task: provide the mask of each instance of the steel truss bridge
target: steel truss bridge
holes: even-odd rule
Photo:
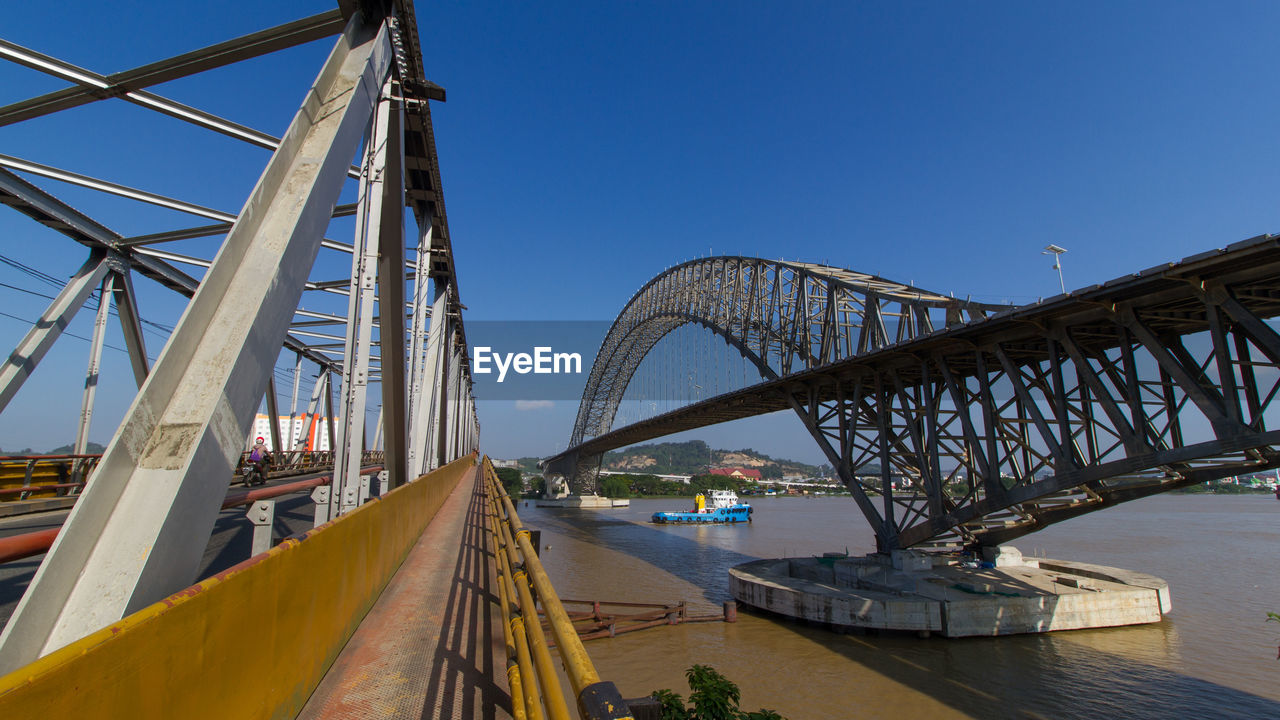
[[[840,268],[739,257],[706,258],[676,266],[650,281],[626,305],[604,340],[587,383],[567,451],[544,461],[544,473],[566,477],[577,492],[592,492],[603,452],[667,434],[790,408],[807,428],[870,523],[881,551],[917,546],[996,545],[1060,521],[1123,502],[1213,479],[1280,467],[1274,399],[1280,389],[1280,336],[1267,320],[1280,313],[1280,239],[1269,234],[1022,307],[973,303]],[[614,428],[619,406],[643,361],[665,335],[690,324],[701,326],[728,344],[759,372],[760,382]]]
[[[304,365],[316,375],[305,417],[324,415],[334,455],[332,489],[324,516],[333,518],[361,504],[360,468],[370,429],[385,452],[384,489],[394,488],[477,449],[478,435],[459,294],[429,107],[445,93],[425,77],[412,0],[340,0],[337,9],[108,76],[0,39],[0,57],[68,83],[66,88],[0,107],[0,126],[28,122],[93,103],[130,103],[166,116],[156,122],[185,123],[263,149],[261,175],[238,214],[169,197],[159,188],[139,188],[42,163],[38,146],[29,157],[0,156],[0,202],[84,249],[84,262],[0,367],[0,410],[9,404],[77,313],[96,292],[97,304],[76,452],[83,455],[94,405],[104,337],[114,303],[138,391],[68,520],[0,637],[0,675],[189,586],[256,415],[265,403],[276,449],[300,450],[280,434],[277,377],[293,381],[290,416],[297,416]],[[336,35],[336,41],[310,89],[295,88],[300,107],[281,138],[151,92],[151,87]],[[127,237],[49,192],[50,179],[198,217],[188,226]],[[148,354],[143,324],[176,301],[186,307],[155,361]],[[331,237],[330,219],[354,216],[355,236]],[[168,292],[149,307],[134,284],[152,283]],[[344,188],[356,191],[356,203],[338,204]],[[183,166],[182,152],[164,148],[172,164]],[[380,403],[379,422],[366,420]]]

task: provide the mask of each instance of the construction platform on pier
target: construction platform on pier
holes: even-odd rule
[[[1160,578],[1133,571],[1069,561],[1022,557],[1015,548],[1003,547],[990,552],[984,562],[940,554],[911,550],[857,557],[837,556],[757,560],[730,569],[731,593],[740,603],[788,617],[843,628],[905,631],[954,637],[1008,635],[1159,622],[1171,609],[1168,584]]]
[[[609,509],[617,507],[629,507],[629,498],[611,498],[593,495],[569,495],[561,497],[537,499],[536,507],[549,507],[583,509]]]

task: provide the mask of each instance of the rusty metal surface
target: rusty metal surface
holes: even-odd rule
[[[448,499],[327,674],[298,719],[335,718],[510,718],[510,698],[502,662],[504,655],[492,564],[484,546],[482,488],[473,469]]]

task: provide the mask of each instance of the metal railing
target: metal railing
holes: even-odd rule
[[[510,685],[514,717],[518,720],[564,720],[570,717],[539,618],[538,603],[548,620],[552,635],[583,720],[620,720],[634,718],[633,714],[613,683],[600,679],[532,544],[529,531],[524,528],[507,493],[486,455],[483,464],[491,547],[498,564],[499,599],[507,649],[507,672]]]
[[[98,454],[41,455],[0,456],[0,503],[15,501],[75,496],[81,493],[102,456]],[[331,470],[333,463],[333,451],[286,451],[278,455],[284,462],[273,463],[267,476],[274,478]],[[384,462],[384,451],[363,452],[362,464],[367,466]],[[243,476],[245,468],[250,465],[248,452],[244,452],[238,460],[231,483]]]
[[[330,485],[331,477],[326,476],[228,494],[220,507],[224,510],[237,506],[250,505],[246,515],[254,526],[250,556],[263,552],[273,544],[272,529],[274,522],[275,498]],[[61,528],[53,528],[0,538],[0,564],[45,553],[53,544]],[[369,475],[381,472],[384,468],[380,465],[361,468],[360,475]],[[327,510],[320,512],[318,508],[316,526],[322,524],[328,517]],[[323,500],[312,494],[318,507],[323,503],[327,503],[327,497]]]
[[[58,497],[78,494],[83,487],[89,474],[97,464],[101,456],[95,454],[0,456],[0,502]]]

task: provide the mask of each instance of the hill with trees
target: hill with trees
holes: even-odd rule
[[[828,466],[817,466],[791,460],[773,458],[750,448],[735,450],[711,449],[705,441],[693,440],[685,442],[669,442],[636,446],[606,453],[602,463],[602,469],[628,473],[693,475],[707,474],[711,468],[729,467],[758,469],[765,479],[774,479],[789,475],[805,477],[820,477],[830,473]]]

